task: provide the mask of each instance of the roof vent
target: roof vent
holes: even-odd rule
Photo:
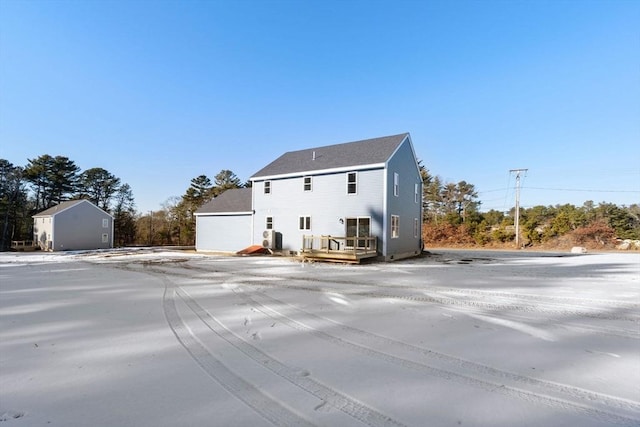
[[[315,160],[316,158],[316,153],[317,152],[313,151],[312,156],[312,160],[316,161]]]

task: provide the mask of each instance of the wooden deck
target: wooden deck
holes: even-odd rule
[[[340,262],[358,263],[363,259],[376,257],[378,255],[377,250],[377,237],[345,237],[304,235],[302,249],[300,256],[304,259]]]
[[[34,245],[32,241],[12,241],[11,244],[11,250],[16,251],[33,251],[41,249],[36,245]]]

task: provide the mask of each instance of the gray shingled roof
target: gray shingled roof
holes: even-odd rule
[[[200,207],[196,212],[196,214],[243,212],[250,212],[252,209],[252,203],[251,188],[241,188],[237,189],[231,189],[227,190],[217,197]]]
[[[75,200],[65,201],[58,204],[52,207],[40,212],[32,217],[41,217],[52,216],[59,212],[84,201],[84,199]]]
[[[284,154],[252,176],[250,179],[331,169],[362,166],[372,164],[378,164],[386,162],[409,134],[402,134],[320,147],[288,152]]]

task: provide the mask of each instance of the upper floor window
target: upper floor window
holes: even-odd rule
[[[108,228],[108,226],[109,222],[107,218],[103,218],[102,221],[102,227],[104,228]]]
[[[355,172],[351,172],[347,173],[347,194],[357,194],[357,173]]]
[[[399,216],[397,215],[391,215],[391,238],[398,238],[399,236]]]
[[[414,202],[417,203],[419,202],[420,196],[419,198],[420,185],[417,183],[415,183],[414,194]]]
[[[312,178],[311,176],[310,176],[303,177],[303,179],[304,184],[303,185],[304,191],[312,191]]]
[[[299,219],[299,229],[302,230],[311,230],[311,217],[309,216],[300,216]]]
[[[270,194],[271,192],[271,181],[265,181],[264,184],[264,194]]]
[[[269,230],[273,229],[273,217],[269,216],[267,217],[266,218],[266,225],[265,225],[267,230]]]
[[[399,175],[398,173],[394,173],[394,184],[393,182],[394,188],[394,196],[399,196]]]

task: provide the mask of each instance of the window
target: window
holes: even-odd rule
[[[265,181],[264,184],[264,194],[270,194],[271,192],[271,181]]]
[[[273,217],[269,216],[267,217],[266,218],[266,229],[268,230],[273,229]]]
[[[414,194],[414,202],[417,203],[419,202],[419,193],[420,185],[417,183],[415,183]]]
[[[109,221],[107,221],[109,220],[105,218],[103,219],[102,220],[102,227],[104,228],[108,228]]]
[[[299,219],[299,229],[302,230],[310,230],[311,228],[311,217],[309,216],[300,216]]]
[[[347,173],[347,194],[357,194],[357,173],[355,172],[349,172],[351,173]]]
[[[416,218],[414,218],[414,237],[417,238],[419,237],[419,220]]]
[[[398,173],[394,173],[394,196],[399,196],[399,175]]]
[[[102,243],[108,243],[109,239],[109,237],[107,233],[103,233],[102,236]]]
[[[391,238],[398,238],[399,236],[399,216],[397,215],[391,215]]]
[[[304,186],[303,184],[304,191],[312,191],[312,177],[308,176],[307,177],[303,177],[303,178]]]

